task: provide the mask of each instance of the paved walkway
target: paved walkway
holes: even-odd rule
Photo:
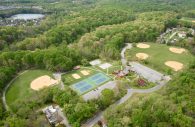
[[[62,109],[58,106],[57,108],[60,110],[57,110],[59,115],[63,118],[63,119],[62,123],[67,127],[71,127],[71,125],[69,123],[67,118],[64,114]]]
[[[64,84],[62,80],[61,81],[61,77],[63,73],[54,73],[53,75],[56,80],[60,81],[60,87],[63,91],[64,89]]]
[[[126,66],[127,65],[127,61],[125,57],[125,53],[127,49],[131,49],[132,48],[132,44],[128,43],[127,43],[125,47],[122,49],[121,54],[121,61],[123,66]]]
[[[20,73],[13,79],[7,84],[3,91],[2,101],[5,109],[8,110],[9,110],[9,107],[6,102],[6,96],[5,96],[8,89],[13,82],[21,75],[27,72],[29,70],[25,70],[27,71],[24,71]]]

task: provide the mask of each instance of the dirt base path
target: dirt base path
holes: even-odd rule
[[[185,49],[181,48],[175,48],[171,47],[173,48],[169,48],[170,51],[174,53],[181,54],[186,51]]]
[[[148,58],[150,56],[148,54],[144,53],[137,53],[136,56],[139,60],[144,60]]]
[[[175,61],[168,61],[164,63],[166,64],[165,65],[171,68],[175,71],[179,71],[179,70],[183,69],[183,64],[179,62]]]

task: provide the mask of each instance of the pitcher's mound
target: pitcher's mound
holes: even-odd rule
[[[150,45],[142,43],[140,43],[136,45],[138,46],[136,47],[141,48],[150,48]]]
[[[178,71],[182,69],[183,68],[183,64],[179,62],[175,61],[169,61],[165,62],[165,66],[166,65],[170,67],[175,71]]]
[[[45,87],[46,87],[57,84],[58,82],[58,80],[55,80],[50,77],[51,76],[45,75],[40,77],[39,77],[32,81],[30,85],[33,90],[39,90]]]
[[[180,54],[186,51],[185,49],[181,48],[169,48],[170,51],[174,53]]]
[[[137,53],[136,56],[138,59],[143,60],[147,59],[149,57],[148,54],[142,53]]]

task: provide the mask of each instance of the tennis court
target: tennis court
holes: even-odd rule
[[[98,86],[99,86],[104,83],[108,81],[109,79],[110,81],[110,78],[104,74],[102,73],[98,73],[94,75],[93,75],[90,77],[79,82],[72,85],[71,88],[76,91],[80,94],[82,94],[88,91],[97,87]]]

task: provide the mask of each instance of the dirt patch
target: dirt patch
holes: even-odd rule
[[[181,48],[169,48],[170,51],[174,53],[181,54],[186,51],[185,49]]]
[[[194,21],[191,22],[195,23],[195,19]]]
[[[45,75],[40,77],[39,77],[32,81],[30,85],[31,89],[35,90],[39,90],[45,87],[48,87],[54,85],[58,83],[58,80],[55,80],[50,77],[51,76]]]
[[[142,43],[137,44],[137,47],[140,48],[145,48],[143,49],[147,48],[150,48],[150,45]]]
[[[179,62],[175,61],[168,61],[164,63],[166,64],[164,65],[171,67],[174,71],[178,71],[182,69],[183,68],[183,64]]]
[[[80,79],[81,77],[77,74],[72,74],[72,77],[76,79]]]
[[[143,60],[147,59],[149,57],[148,54],[144,53],[137,53],[136,56],[138,59]]]
[[[89,75],[89,71],[85,70],[82,70],[81,73],[86,76],[87,75]]]

